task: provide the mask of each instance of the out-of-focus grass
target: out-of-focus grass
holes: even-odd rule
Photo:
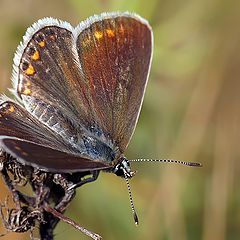
[[[80,21],[91,15],[106,11],[126,10],[136,12],[149,20],[154,32],[154,57],[149,82],[139,123],[127,153],[128,158],[147,157],[158,158],[165,157],[202,162],[204,167],[200,169],[186,168],[180,166],[137,163],[132,166],[139,172],[131,182],[135,202],[140,218],[140,225],[137,229],[133,224],[125,182],[113,175],[103,173],[98,180],[79,189],[77,196],[66,214],[88,228],[99,233],[107,240],[128,239],[189,240],[232,240],[239,239],[240,233],[239,154],[240,92],[240,31],[238,26],[239,18],[240,1],[209,1],[205,0],[179,1],[174,0],[166,1],[155,0],[143,1],[106,1],[79,1],[75,0],[63,1],[0,0],[0,88],[3,93],[10,85],[11,67],[13,54],[27,27],[41,17],[51,16],[66,20],[75,25]],[[57,229],[55,239],[89,239],[62,222]],[[28,235],[16,235],[10,234],[1,239],[29,239]],[[6,192],[1,190],[1,199],[4,200]]]

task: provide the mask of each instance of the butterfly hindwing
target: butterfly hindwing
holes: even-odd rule
[[[57,148],[61,147],[64,151],[68,151],[68,146],[61,136],[57,135],[54,131],[50,129],[43,124],[37,119],[33,116],[25,109],[17,103],[9,101],[5,101],[0,106],[0,136],[14,137],[28,141],[34,142],[41,145],[45,146],[49,146],[53,148]],[[57,121],[57,119],[54,120]]]
[[[29,164],[34,167],[40,168],[40,169],[52,172],[65,173],[69,173],[86,171],[107,169],[110,166],[100,161],[93,161],[93,160],[54,149],[31,142],[20,139],[14,138],[4,137],[0,137],[0,144],[6,152],[7,152],[24,164]]]
[[[111,165],[106,164],[102,161],[95,161],[82,155],[78,152],[61,136],[42,123],[21,106],[16,103],[10,101],[6,101],[0,105],[0,145],[2,149],[18,159],[23,163],[41,167],[42,169],[54,172],[67,172],[86,171],[90,170],[107,168]]]

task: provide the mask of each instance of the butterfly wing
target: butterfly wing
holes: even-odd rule
[[[26,163],[38,168],[48,171],[52,172],[65,173],[82,172],[96,170],[101,170],[109,168],[110,166],[101,161],[96,161],[61,151],[40,145],[31,142],[16,138],[0,137],[0,144],[4,150],[10,154],[24,164]]]
[[[80,33],[77,38],[77,49],[82,71],[87,81],[87,86],[84,86],[84,92],[90,100],[91,108],[86,111],[82,116],[87,118],[92,122],[96,122],[99,127],[113,139],[122,153],[127,146],[133,133],[139,114],[142,103],[150,67],[152,52],[152,33],[151,29],[145,20],[136,15],[126,13],[124,14],[109,14],[93,17],[83,23],[75,30]]]
[[[40,122],[21,106],[14,102],[7,101],[0,104],[0,136],[15,137],[28,141],[34,142],[37,144],[48,146],[53,148],[57,148],[61,147],[64,151],[72,151],[67,144],[61,136],[56,135],[56,133]]]
[[[76,150],[72,148],[72,145],[67,142],[59,135],[39,121],[23,108],[14,102],[7,101],[0,105],[0,146],[7,152],[18,159],[23,163],[39,167],[46,170],[54,172],[70,172],[94,170],[109,168],[109,165],[105,164],[104,162],[91,160],[80,154],[75,154]],[[60,151],[56,149],[62,149]]]
[[[106,142],[112,149],[116,145],[123,153],[128,144],[135,127],[138,117],[142,102],[150,66],[152,51],[152,33],[148,24],[137,15],[125,13],[110,13],[90,18],[74,29],[68,24],[52,19],[44,19],[39,21],[28,30],[23,43],[18,49],[15,59],[13,79],[15,92],[22,100],[28,111],[38,118],[44,113],[38,110],[39,106],[52,107],[58,110],[58,114],[62,115],[65,122],[71,122],[74,128],[78,128],[78,132],[84,132],[98,137],[101,141]]]
[[[79,102],[79,97],[76,97],[76,89],[82,91],[80,84],[82,78],[82,73],[78,62],[73,33],[74,29],[67,23],[50,18],[40,20],[28,29],[24,37],[24,41],[20,44],[14,57],[13,84],[13,91],[16,96],[20,98],[27,110],[40,120],[45,108],[57,109],[59,115],[64,114],[70,121],[75,123],[79,121],[79,112],[81,107],[89,107],[87,100],[83,99]]]

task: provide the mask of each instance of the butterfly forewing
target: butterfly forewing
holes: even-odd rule
[[[15,58],[15,67],[14,82],[17,82],[15,89],[22,100],[26,108],[38,118],[39,116],[35,114],[35,109],[42,104],[51,106],[58,109],[70,118],[76,120],[78,109],[82,104],[87,105],[87,102],[82,101],[77,104],[74,104],[75,99],[72,94],[73,90],[76,86],[75,82],[81,81],[81,73],[76,58],[76,51],[73,37],[73,33],[69,29],[65,29],[63,26],[69,26],[65,24],[61,27],[55,26],[45,26],[39,29],[41,20],[28,30],[25,39],[27,39],[21,50],[21,48],[19,48]],[[49,24],[57,24],[57,22],[48,19],[45,21],[45,25]]]
[[[141,106],[148,75],[152,53],[152,33],[148,24],[137,16],[128,14],[102,19],[95,19],[86,26],[80,26],[80,32],[77,41],[77,49],[83,73],[88,83],[84,91],[90,99],[91,108],[88,110],[88,114],[82,115],[91,123],[95,123],[107,134],[114,140],[122,152],[124,151],[134,130]],[[91,119],[91,115],[95,118]]]

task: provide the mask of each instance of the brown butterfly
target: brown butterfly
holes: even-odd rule
[[[90,171],[94,172],[92,180],[96,179],[101,169],[125,178],[127,181],[136,173],[130,169],[130,161],[125,158],[124,154],[136,126],[142,104],[151,64],[153,44],[153,33],[147,21],[135,14],[127,13],[105,13],[98,16],[94,16],[82,22],[75,28],[68,23],[51,18],[44,18],[33,24],[28,30],[17,50],[14,60],[13,81],[13,92],[17,99],[16,101],[3,97],[0,107],[0,144],[3,149],[14,157],[20,162],[47,171],[55,173],[68,173]],[[199,164],[169,160],[150,160],[154,161],[173,161],[192,166],[199,166]],[[131,203],[136,223],[138,222],[130,194]]]

